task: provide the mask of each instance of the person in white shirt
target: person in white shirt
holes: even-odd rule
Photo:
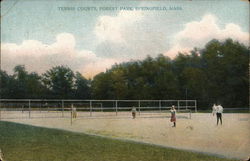
[[[71,110],[72,116],[72,118],[76,118],[77,116],[77,111],[75,107],[73,105],[72,103],[71,108],[72,112]]]
[[[219,120],[222,126],[222,119],[223,107],[221,105],[217,105],[216,108],[217,124],[218,126]]]
[[[216,115],[216,108],[217,108],[216,104],[213,104],[212,109],[212,110],[213,117],[215,113]]]

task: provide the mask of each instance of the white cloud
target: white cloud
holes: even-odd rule
[[[184,29],[176,34],[172,43],[172,48],[168,50],[165,54],[166,55],[172,58],[173,58],[178,54],[178,50],[180,52],[187,52],[195,47],[202,48],[209,41],[213,39],[223,40],[229,38],[231,38],[247,45],[249,44],[249,33],[245,32],[243,32],[241,28],[237,25],[232,23],[228,24],[225,25],[225,28],[220,28],[218,24],[217,23],[217,18],[213,15],[205,15],[202,19],[201,21],[193,21],[189,23],[186,24]]]
[[[59,53],[66,53],[64,52],[70,53],[74,52],[75,44],[75,39],[73,35],[68,33],[62,33],[56,36],[56,42],[50,45],[44,44],[42,42],[35,40],[24,40],[20,45],[12,43],[3,43],[1,47],[2,47],[1,51],[4,52],[3,54],[7,53],[13,57],[22,56],[27,56],[38,57],[46,55],[56,54]]]
[[[165,51],[168,45],[164,31],[162,25],[160,25],[159,21],[155,20],[155,16],[153,12],[133,11],[121,11],[115,16],[102,16],[97,20],[96,25],[94,31],[99,41],[96,50],[96,54],[104,57],[111,58],[120,58],[125,60],[136,59],[143,59],[148,55],[155,56]]]
[[[187,52],[195,47],[202,48],[209,41],[214,38],[221,40],[228,38],[232,38],[248,45],[249,41],[249,33],[243,32],[239,25],[231,23],[227,24],[223,27],[219,26],[216,17],[212,15],[206,15],[199,21],[193,21],[186,24],[183,30],[175,34],[171,40],[168,30],[168,26],[164,26],[162,22],[156,19],[154,20],[155,15],[151,12],[146,13],[141,11],[136,12],[126,11],[121,11],[115,16],[101,16],[97,21],[94,31],[99,41],[96,42],[96,51],[80,50],[76,50],[76,41],[74,35],[67,33],[62,33],[56,36],[55,42],[51,44],[45,44],[42,42],[35,40],[24,40],[21,44],[9,43],[1,43],[2,65],[2,69],[11,72],[16,65],[23,64],[25,65],[28,71],[35,71],[39,73],[42,73],[54,66],[61,65],[68,65],[72,70],[81,72],[85,77],[91,77],[100,72],[102,72],[111,67],[114,63],[118,63],[124,61],[128,61],[132,59],[143,59],[148,55],[155,56],[166,51],[165,54],[173,59],[179,52]]]
[[[143,17],[143,15],[141,11],[120,11],[117,16],[100,16],[97,21],[94,31],[97,36],[97,37],[101,42],[104,41],[110,41],[116,43],[126,43],[125,39],[124,38],[124,34],[123,34],[127,27],[131,25],[135,22],[141,20]]]
[[[114,59],[110,59],[96,58],[98,59],[93,59],[96,61],[91,61],[82,68],[83,69],[79,72],[84,73],[84,76],[88,78],[92,77],[97,74],[101,72],[103,72],[107,69],[109,68],[116,63],[120,63],[121,61]]]
[[[220,39],[224,39],[230,37],[233,39],[237,40],[245,44],[245,45],[249,45],[249,33],[245,32],[242,31],[240,27],[241,26],[239,26],[235,24],[231,23],[226,25],[225,29],[221,30]]]
[[[50,50],[56,50],[55,52],[59,50],[62,52],[64,51],[67,52],[71,52],[75,50],[75,46],[76,42],[75,43],[75,38],[72,34],[68,33],[62,33],[56,36],[56,42],[50,46]]]
[[[8,71],[10,74],[15,66],[23,63],[28,71],[34,71],[39,73],[43,73],[47,70],[54,66],[61,65],[65,65],[69,66],[72,70],[82,72],[83,75],[89,78],[100,72],[105,71],[105,69],[111,67],[115,62],[119,62],[119,60],[103,58],[97,57],[96,54],[91,51],[83,50],[79,51],[75,49],[75,39],[73,35],[69,33],[62,33],[57,35],[55,43],[49,44],[45,44],[39,41],[35,40],[24,40],[21,44],[7,43],[1,43],[2,69]]]

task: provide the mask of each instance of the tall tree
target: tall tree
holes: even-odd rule
[[[247,105],[248,99],[248,89],[249,85],[248,78],[248,68],[249,54],[249,50],[246,46],[230,39],[228,39],[223,42],[219,42],[218,40],[213,40],[208,43],[205,48],[202,52],[202,59],[208,80],[208,92],[211,97],[213,96],[218,101],[228,106],[240,106]]]
[[[76,81],[75,79],[75,98],[80,99],[89,99],[91,96],[90,81],[91,80],[88,80],[82,76],[79,72],[76,72],[75,77]]]
[[[14,86],[15,88],[15,98],[27,98],[28,96],[28,87],[27,89],[28,83],[27,84],[28,76],[28,72],[26,70],[24,65],[17,65],[14,69],[14,74],[13,76],[15,80]]]
[[[43,75],[43,82],[44,84],[50,91],[51,96],[49,97],[55,98],[59,98],[64,99],[73,98],[74,77],[74,72],[69,68],[64,66],[56,66],[49,70],[45,73]]]
[[[108,73],[101,73],[95,76],[91,84],[92,90],[92,94],[94,99],[114,99],[114,90],[112,85],[112,81],[110,72],[106,72]]]
[[[33,72],[29,74],[28,73],[27,86],[28,97],[26,98],[45,98],[47,97],[46,94],[47,89],[46,88],[42,83],[41,76],[40,77],[37,73]]]
[[[14,98],[17,96],[15,96],[16,94],[15,81],[13,77],[13,76],[8,75],[5,71],[0,70],[0,98],[6,98],[6,99],[10,98]]]
[[[115,66],[117,67],[112,67],[114,68],[111,72],[111,78],[113,83],[112,84],[113,87],[112,87],[114,90],[114,94],[115,98],[113,99],[126,99],[128,95],[128,81],[126,77],[124,68],[121,66]]]

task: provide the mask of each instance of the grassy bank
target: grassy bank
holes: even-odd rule
[[[10,161],[22,161],[26,160],[33,161],[175,161],[173,160],[181,161],[185,160],[200,161],[204,161],[208,160],[215,161],[225,161],[229,159],[215,157],[203,154],[184,151],[144,144],[116,140],[95,136],[59,130],[35,127],[31,126],[7,122],[0,121],[0,147],[4,154],[4,159]]]

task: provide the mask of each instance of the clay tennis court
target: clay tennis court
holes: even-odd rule
[[[132,119],[130,112],[121,112],[117,115],[113,112],[95,112],[90,118],[89,113],[82,112],[78,112],[78,118],[72,120],[72,125],[71,120],[70,113],[65,113],[63,118],[60,112],[31,112],[31,118],[28,117],[28,112],[13,111],[1,112],[1,120],[21,123],[30,125],[67,130],[76,132],[80,132],[117,138],[133,140],[143,142],[156,144],[168,147],[174,147],[174,148],[191,150],[219,155],[231,158],[244,159],[248,158],[250,154],[250,139],[249,135],[250,131],[250,113],[233,113],[223,114],[223,125],[216,126],[216,117],[209,113],[192,113],[191,120],[187,114],[180,114],[177,118],[177,128],[171,128],[172,124],[169,120],[169,113],[147,114],[142,114],[135,119]]]

